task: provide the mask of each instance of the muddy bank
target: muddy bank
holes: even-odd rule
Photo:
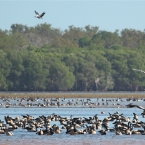
[[[145,98],[145,93],[143,92],[65,92],[67,93],[63,92],[55,92],[51,93],[47,92],[1,92],[0,94],[0,98],[29,98],[27,97],[32,98],[38,98],[36,97],[43,98]]]

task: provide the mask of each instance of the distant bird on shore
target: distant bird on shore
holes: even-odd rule
[[[137,69],[133,69],[134,71],[138,71],[144,73],[145,73],[145,71]]]
[[[35,11],[36,16],[35,17],[40,19],[41,18],[45,15],[45,12],[44,12],[41,14],[39,14],[39,13]]]

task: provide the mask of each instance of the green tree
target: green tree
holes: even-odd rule
[[[94,43],[98,45],[103,46],[106,48],[111,48],[115,45],[117,44],[121,44],[122,43],[120,38],[117,32],[111,33],[113,32],[102,31],[100,31],[92,37],[92,43]]]
[[[0,51],[0,69],[1,67],[0,72],[0,89],[3,90],[7,90],[8,88],[8,82],[7,78],[9,75],[11,68],[11,63],[7,58],[7,54],[1,50]]]
[[[10,73],[8,77],[9,83],[9,90],[13,91],[17,91],[15,90],[20,91],[22,89],[21,86],[22,88],[21,83],[21,77],[23,76],[21,76],[24,70],[22,55],[22,52],[17,50],[12,50],[14,51],[9,51],[8,54],[7,59],[8,57],[8,59],[11,63],[12,66],[11,67]]]
[[[58,59],[56,58],[54,58],[50,61],[52,61],[50,65],[49,76],[50,81],[49,82],[47,86],[49,90],[54,91],[64,91],[69,90],[73,87],[75,79],[75,77],[72,72],[70,72],[69,68],[63,63]]]

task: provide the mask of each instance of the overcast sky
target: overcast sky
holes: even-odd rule
[[[38,24],[46,23],[50,24],[54,28],[58,28],[62,30],[68,29],[68,26],[82,27],[83,28],[88,25],[93,26],[98,26],[100,30],[104,30],[113,32],[117,29],[121,30],[126,28],[130,29],[134,29],[144,31],[145,27],[145,0],[0,0],[0,29],[5,30],[5,29],[9,30],[12,24],[20,24],[30,26],[35,26]],[[38,19],[34,17],[35,15],[34,10],[38,11],[39,13],[46,12],[43,19]]]

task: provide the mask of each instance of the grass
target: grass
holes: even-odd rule
[[[71,93],[73,92],[69,93],[45,93],[41,92],[37,93],[38,92],[30,93],[12,93],[6,92],[8,93],[0,93],[0,98],[4,97],[7,98],[31,98],[29,97],[34,98],[38,98],[36,97],[43,98],[145,98],[145,94],[137,93],[139,94],[135,93],[134,94],[132,93],[106,93],[108,92],[104,93]]]

